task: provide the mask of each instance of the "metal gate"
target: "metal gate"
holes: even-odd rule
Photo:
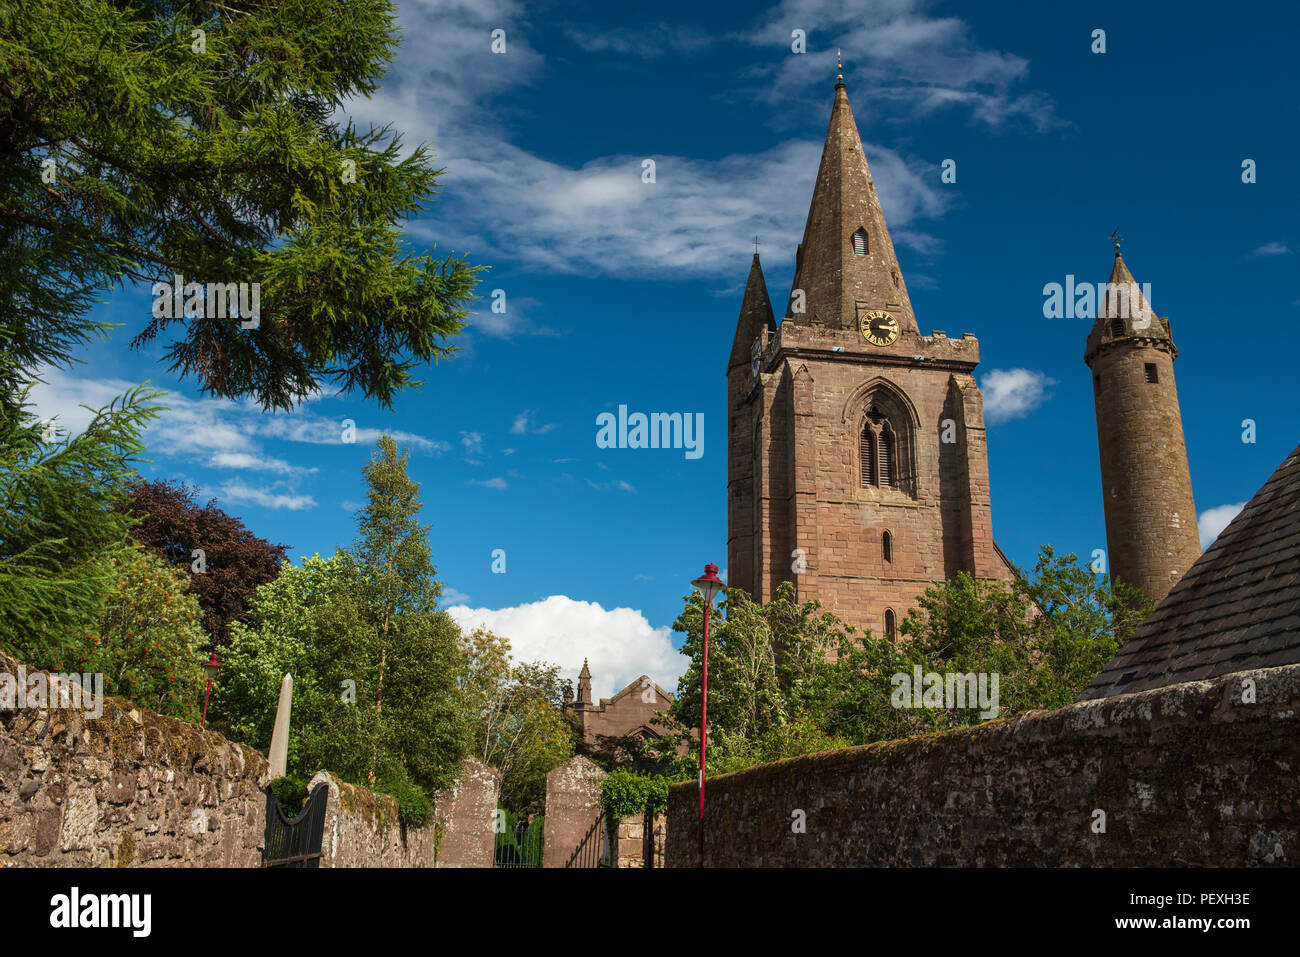
[[[543,818],[539,817],[530,822],[519,820],[513,826],[495,834],[494,858],[494,868],[538,868],[542,867],[544,826]]]
[[[319,868],[322,849],[325,814],[329,791],[328,784],[318,784],[307,799],[300,813],[291,819],[285,814],[273,792],[268,786],[265,836],[263,858],[263,867]]]
[[[606,815],[602,812],[590,827],[573,853],[565,864],[565,868],[593,868],[610,866],[611,862],[610,845]]]

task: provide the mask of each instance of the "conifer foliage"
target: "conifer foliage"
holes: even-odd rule
[[[25,368],[67,360],[105,326],[88,315],[98,292],[132,280],[153,291],[152,314],[136,329],[136,347],[159,340],[171,369],[218,396],[252,398],[267,408],[288,408],[328,383],[390,404],[419,364],[451,355],[448,339],[462,329],[477,270],[454,256],[414,255],[403,242],[400,223],[431,197],[441,177],[424,145],[406,152],[390,127],[360,130],[333,115],[347,100],[374,92],[398,43],[390,0],[323,0],[107,3],[78,0],[12,0],[0,6],[0,313],[2,343]],[[258,286],[258,315],[233,316],[209,284]]]

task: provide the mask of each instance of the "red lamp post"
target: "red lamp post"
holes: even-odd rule
[[[725,587],[725,583],[717,577],[718,567],[710,562],[705,569],[704,575],[693,581],[692,585],[699,590],[704,600],[702,684],[702,694],[700,736],[699,803],[697,867],[703,868],[704,842],[705,764],[707,741],[708,654],[710,613],[714,596]]]
[[[210,695],[211,686],[213,682],[217,677],[221,666],[219,660],[217,653],[215,651],[211,653],[209,660],[202,666],[207,676],[205,698],[201,723],[201,731],[205,729],[206,723],[206,717]]]

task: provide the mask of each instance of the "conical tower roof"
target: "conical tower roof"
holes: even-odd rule
[[[755,251],[749,273],[728,365],[728,370],[740,364],[748,364],[751,360],[751,350],[754,340],[758,339],[765,327],[770,331],[775,331],[776,325],[760,263],[759,255]]]
[[[1176,356],[1168,319],[1157,315],[1122,257],[1118,243],[1116,243],[1114,263],[1106,287],[1098,292],[1097,316],[1087,341],[1085,361],[1089,361],[1101,347],[1118,340],[1137,338],[1159,342],[1167,342]]]
[[[786,315],[798,324],[819,323],[830,328],[856,328],[860,311],[887,310],[898,319],[901,332],[918,332],[915,317],[842,79],[836,83],[831,117],[802,242],[797,255],[795,278]],[[804,307],[802,315],[798,310],[798,291],[803,291]]]

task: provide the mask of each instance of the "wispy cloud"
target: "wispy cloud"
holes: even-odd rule
[[[801,235],[820,155],[822,134],[778,142],[764,151],[704,159],[679,153],[593,155],[582,161],[559,161],[513,142],[516,112],[509,91],[539,81],[546,61],[529,43],[528,31],[511,27],[527,17],[522,3],[498,0],[472,5],[433,0],[402,6],[402,27],[408,38],[376,96],[348,104],[351,116],[363,124],[393,123],[411,142],[432,141],[447,172],[437,203],[408,229],[413,239],[468,253],[481,261],[505,259],[536,271],[627,277],[674,275],[720,277],[743,273],[749,259],[746,244],[718,242],[718,235],[761,235],[776,248],[793,250]],[[763,47],[779,44],[788,51],[790,30],[797,24],[817,39],[807,55],[773,56],[749,78],[778,106],[772,115],[797,121],[803,137],[810,109],[823,117],[828,109],[827,64],[837,42],[858,55],[861,99],[891,105],[897,115],[957,108],[998,127],[1022,118],[1039,127],[1056,123],[1050,102],[1035,94],[1011,92],[1028,76],[1024,59],[982,47],[961,20],[929,17],[920,0],[865,10],[802,1],[783,4],[755,25],[716,36],[660,24],[623,30],[594,26],[571,27],[569,38],[594,54],[658,56],[660,51],[688,51],[714,40]],[[938,243],[923,222],[943,213],[950,201],[930,164],[869,143],[866,151],[897,243],[932,252]],[[536,303],[512,295],[504,315],[483,309],[472,322],[486,336],[545,335],[555,331],[535,321]],[[508,53],[494,57],[486,38],[496,26],[507,29]],[[655,182],[643,182],[643,161],[655,161]]]
[[[471,480],[471,483],[482,487],[500,490],[505,490],[508,486],[507,481],[503,478],[498,476],[483,480]]]
[[[534,434],[540,435],[549,433],[559,426],[553,422],[535,426],[534,422],[537,412],[536,410],[525,410],[517,415],[513,420],[510,432],[517,435]]]
[[[1255,257],[1269,257],[1292,254],[1292,250],[1287,243],[1280,241],[1274,241],[1262,245],[1253,250],[1251,255]]]
[[[233,504],[250,504],[272,509],[302,510],[316,507],[316,502],[312,496],[295,494],[287,491],[277,491],[275,486],[267,488],[250,485],[239,479],[218,486],[217,496],[220,500]]]

